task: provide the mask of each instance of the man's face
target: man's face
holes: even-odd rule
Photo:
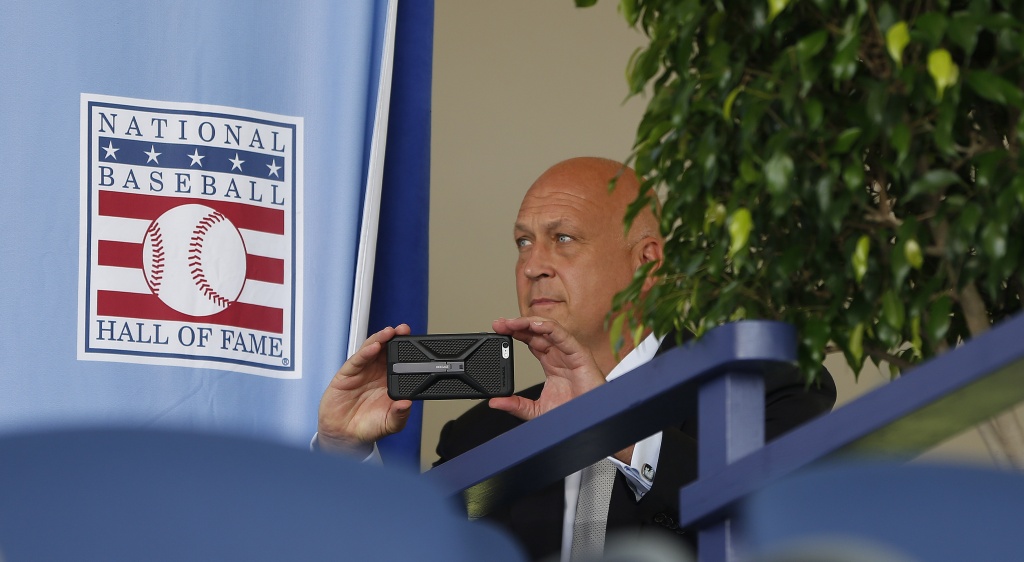
[[[609,346],[608,332],[604,328],[604,322],[615,294],[625,288],[632,278],[635,267],[623,231],[624,205],[621,198],[609,195],[606,188],[607,180],[593,185],[584,185],[565,176],[539,180],[530,190],[523,201],[516,222],[514,234],[519,254],[516,266],[516,283],[520,312],[523,316],[539,316],[557,321],[583,344],[593,349],[595,345]]]

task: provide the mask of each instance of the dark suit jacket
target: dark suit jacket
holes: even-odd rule
[[[696,419],[689,419],[680,426],[664,429],[656,476],[651,490],[638,502],[622,473],[617,475],[609,510],[608,532],[651,533],[670,533],[678,536],[692,548],[696,537],[677,526],[675,519],[679,511],[678,496],[679,488],[697,478]],[[562,479],[532,494],[522,497],[491,512],[487,517],[515,535],[533,559],[556,555],[560,551],[564,505],[564,485]],[[766,439],[772,439],[808,420],[830,410],[835,403],[836,391],[832,378],[823,370],[821,386],[806,389],[800,377],[794,374],[790,380],[766,381]],[[517,426],[523,422],[507,413],[491,409],[482,402],[442,428],[437,448],[440,464]],[[517,394],[533,399],[538,397],[543,385],[536,385]],[[670,334],[664,341],[658,354],[672,347],[676,342]]]

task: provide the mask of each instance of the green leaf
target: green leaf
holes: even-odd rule
[[[862,131],[861,127],[852,127],[845,130],[839,134],[832,148],[832,153],[844,154],[850,151],[853,145],[861,135]]]
[[[617,354],[619,349],[621,349],[623,342],[623,333],[624,322],[626,317],[626,313],[618,313],[612,320],[609,330],[609,335],[610,343]]]
[[[821,358],[824,354],[825,347],[828,344],[830,331],[826,321],[818,317],[813,317],[808,319],[801,331],[801,335],[802,345],[809,350],[816,359],[820,362]]]
[[[951,171],[946,169],[935,169],[927,172],[919,179],[911,183],[906,196],[906,200],[908,201],[922,194],[939,194],[947,187],[961,181],[958,175]]]
[[[848,349],[851,356],[853,357],[855,366],[861,365],[863,360],[863,347],[864,323],[858,323],[851,332],[848,343]]]
[[[882,343],[887,348],[894,348],[900,345],[901,341],[901,333],[898,331],[887,322],[883,321],[874,326],[874,338]]]
[[[920,270],[923,265],[923,253],[919,243],[916,239],[912,238],[907,240],[904,246],[903,251],[907,261],[915,270]]]
[[[929,308],[926,329],[926,333],[933,345],[943,340],[947,332],[950,325],[952,308],[953,303],[949,296],[941,296],[930,304]]]
[[[749,210],[745,208],[739,208],[728,218],[728,229],[730,237],[730,245],[728,255],[730,258],[734,256],[747,245],[753,224],[752,216]]]
[[[1006,255],[1007,243],[1007,231],[1006,224],[998,220],[994,220],[986,223],[981,232],[982,246],[988,259],[994,262],[1002,259]]]
[[[956,229],[964,234],[968,239],[972,239],[981,221],[983,214],[983,209],[976,203],[970,202],[965,204],[958,217],[955,223]]]
[[[827,31],[823,29],[806,36],[796,43],[795,47],[799,62],[804,64],[820,52],[826,44],[829,36]]]
[[[914,359],[921,359],[923,356],[923,344],[921,336],[921,320],[920,316],[913,316],[911,319],[911,338],[910,342],[912,347]]]
[[[828,214],[830,210],[832,199],[832,191],[834,183],[834,178],[830,175],[825,174],[820,177],[813,187],[818,200],[819,208],[823,213]]]
[[[896,246],[891,249],[890,256],[890,268],[893,280],[892,287],[901,287],[910,271],[911,267],[907,259],[904,251],[906,243],[898,233]]]
[[[769,14],[769,21],[771,21],[780,13],[786,8],[789,3],[789,0],[768,0]]]
[[[902,67],[902,57],[905,47],[909,44],[910,40],[909,30],[906,21],[900,21],[892,26],[886,33],[886,46],[889,54],[896,63],[898,67]]]
[[[897,331],[901,331],[905,320],[905,311],[903,302],[898,294],[894,290],[890,289],[885,292],[882,298],[883,312],[883,316],[886,322]]]
[[[851,79],[856,72],[858,60],[858,55],[859,39],[855,34],[850,34],[841,41],[836,55],[831,62],[831,67],[833,78],[836,83],[843,82]]]
[[[748,184],[754,183],[760,180],[761,175],[752,160],[748,156],[741,161],[739,170],[741,179]]]
[[[939,109],[939,115],[934,126],[933,139],[936,147],[944,154],[952,156],[956,153],[956,146],[953,139],[953,127],[959,112],[956,104],[950,103],[942,103]]]
[[[976,156],[973,162],[974,172],[974,183],[979,188],[988,189],[995,186],[1001,191],[1010,180],[1006,175],[1008,164],[1008,153],[1003,150],[993,150]]]
[[[598,0],[575,0],[575,5],[580,8],[585,7],[590,7],[596,4]]]
[[[978,18],[971,14],[960,12],[954,14],[949,24],[948,31],[948,37],[962,49],[967,57],[970,57],[976,47],[977,39],[980,29]]]
[[[815,98],[811,98],[806,101],[804,105],[804,110],[807,117],[808,128],[813,131],[819,129],[822,123],[824,114],[822,102]]]
[[[934,47],[940,43],[947,27],[947,20],[944,15],[936,12],[928,12],[919,16],[913,23],[913,29],[929,46]]]
[[[862,235],[858,240],[853,254],[851,259],[851,263],[854,270],[855,278],[858,284],[860,284],[868,269],[868,259],[870,248],[870,238],[866,235]]]
[[[722,224],[726,219],[727,208],[722,203],[717,203],[712,205],[708,205],[705,215],[704,226],[704,232],[707,233],[713,224]]]
[[[769,161],[765,163],[764,172],[767,188],[773,196],[777,196],[783,193],[789,188],[793,173],[795,168],[793,160],[787,155],[782,153],[775,153]]]
[[[639,9],[637,0],[620,0],[618,10],[623,16],[631,27],[636,25],[639,17]],[[595,4],[597,0],[592,0]]]
[[[994,73],[983,70],[974,70],[967,74],[965,81],[972,90],[982,97],[999,104],[1010,104],[1019,108],[1024,108],[1024,92],[1011,82]]]
[[[638,346],[642,339],[645,328],[644,324],[639,324],[632,328],[632,340],[634,346]]]
[[[910,145],[911,135],[909,127],[905,123],[901,122],[893,126],[890,136],[890,141],[897,153],[896,164],[898,167],[906,158]]]
[[[731,117],[732,107],[738,95],[743,91],[744,87],[741,85],[732,90],[727,97],[723,105],[723,114],[726,120],[727,121],[731,121]]]
[[[936,49],[929,53],[927,65],[928,70],[935,84],[939,99],[941,100],[945,90],[957,82],[959,75],[959,68],[952,60],[950,53],[945,49]]]
[[[1016,174],[1010,185],[1010,190],[1013,194],[1018,204],[1024,207],[1024,175]]]
[[[887,30],[898,22],[897,20],[898,16],[892,6],[887,2],[882,2],[877,11],[878,26],[883,30]]]
[[[886,120],[886,107],[888,103],[888,94],[886,90],[887,87],[881,82],[866,82],[868,95],[865,105],[865,111],[868,117],[874,125],[881,126]]]
[[[716,12],[708,18],[707,27],[707,31],[705,35],[708,45],[713,45],[717,43],[719,38],[722,34],[723,29],[722,25],[726,20],[726,12]]]
[[[847,187],[852,191],[858,191],[864,188],[865,184],[864,177],[864,164],[858,159],[849,161],[843,169],[842,174],[843,180]]]

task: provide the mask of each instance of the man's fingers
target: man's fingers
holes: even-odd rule
[[[377,359],[385,343],[389,341],[396,335],[408,335],[411,330],[408,324],[403,323],[396,327],[387,327],[371,335],[341,369],[341,373],[347,376],[351,376],[359,374],[361,370]]]
[[[390,434],[396,433],[402,430],[405,426],[411,413],[412,401],[408,400],[401,400],[391,403],[386,422],[386,431]]]
[[[348,376],[356,375],[369,364],[376,359],[382,349],[382,345],[378,342],[373,342],[360,348],[343,366],[341,370],[341,374]]]
[[[388,341],[394,334],[395,328],[388,326],[370,335],[364,342],[363,347],[374,343]]]
[[[508,397],[494,397],[489,400],[489,406],[494,409],[504,411],[520,419],[527,421],[536,417],[536,404],[534,401],[518,396],[513,395]]]
[[[508,335],[511,331],[507,326],[505,318],[499,318],[499,319],[492,321],[492,330],[496,333]]]
[[[395,327],[388,326],[376,332],[367,338],[363,345],[364,346],[374,343],[385,343],[390,340],[396,335],[408,335],[411,330],[408,324],[403,323]]]

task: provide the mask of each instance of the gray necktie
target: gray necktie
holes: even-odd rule
[[[610,499],[617,469],[613,463],[606,458],[587,467],[582,471],[579,497],[576,510],[571,551],[571,560],[593,559],[601,556],[603,552]]]

